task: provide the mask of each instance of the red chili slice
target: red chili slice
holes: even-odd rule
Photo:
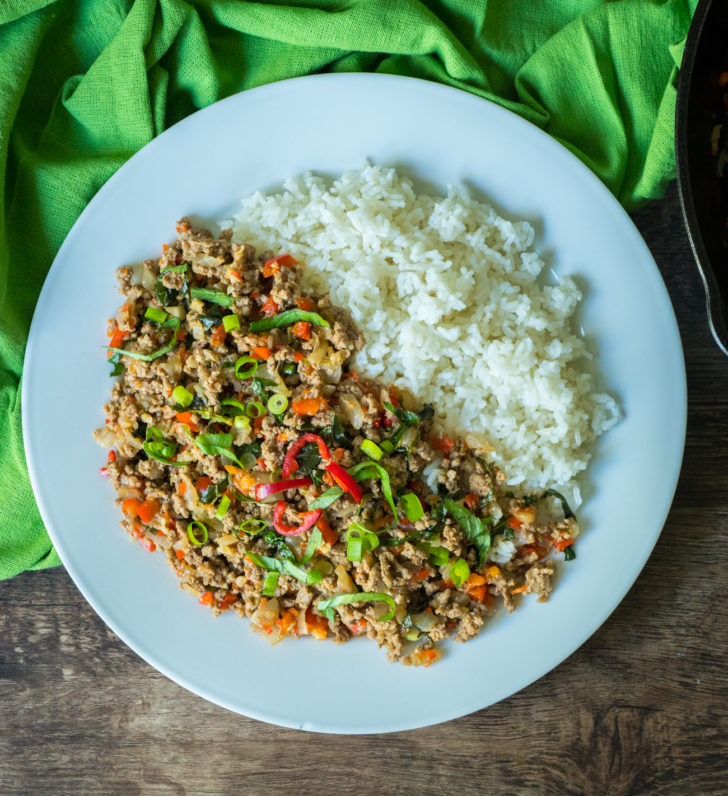
[[[331,460],[331,455],[325,442],[320,436],[310,433],[306,433],[293,442],[285,456],[282,468],[282,476],[284,479],[289,478],[298,470],[298,465],[296,458],[301,449],[308,443],[314,443],[318,446],[319,454],[324,462]]]
[[[353,497],[357,504],[360,504],[362,500],[362,493],[361,489],[353,477],[340,465],[335,462],[331,462],[326,465],[326,469],[331,475],[336,483],[345,491],[349,493]]]
[[[277,493],[287,490],[311,485],[314,482],[309,478],[301,478],[299,479],[287,480],[271,483],[263,483],[255,485],[255,496],[256,500],[262,500]]]
[[[281,534],[287,536],[299,535],[314,526],[322,514],[322,510],[320,509],[310,511],[298,514],[301,520],[301,524],[297,526],[290,526],[283,523],[283,516],[288,504],[283,499],[276,504],[273,516],[273,524],[276,531]]]

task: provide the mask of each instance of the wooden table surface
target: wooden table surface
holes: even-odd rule
[[[147,793],[208,794],[246,793],[507,794],[728,794],[728,593],[728,359],[717,350],[707,329],[703,293],[690,253],[674,184],[665,196],[634,216],[665,278],[677,315],[685,352],[689,394],[689,414],[685,455],[675,500],[660,539],[642,574],[617,610],[577,652],[536,683],[496,705],[444,725],[380,736],[326,736],[273,727],[232,713],[202,700],[160,675],[115,637],[95,614],[62,568],[22,575],[0,584],[0,793]],[[319,685],[325,694],[326,674]]]

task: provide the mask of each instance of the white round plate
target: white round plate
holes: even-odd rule
[[[305,77],[250,90],[195,113],[151,142],[113,176],[83,212],[55,259],[37,304],[26,353],[23,390],[23,429],[31,478],[42,517],[66,568],[88,601],[114,632],[148,662],[181,685],[215,703],[248,716],[284,726],[334,733],[373,733],[421,727],[470,713],[511,695],[559,664],[588,638],[617,606],[640,572],[663,526],[678,478],[685,435],[686,393],[682,350],[671,303],[652,257],[627,215],[598,179],[561,145],[516,115],[472,95],[433,83],[392,76],[355,74]],[[334,176],[367,160],[394,167],[443,192],[448,182],[463,181],[511,217],[532,219],[539,233],[538,245],[558,274],[576,274],[586,291],[581,320],[596,351],[605,386],[618,397],[626,418],[600,441],[588,477],[577,560],[560,566],[562,574],[552,599],[542,606],[527,598],[512,616],[498,616],[475,641],[447,646],[445,659],[428,669],[389,664],[373,643],[361,638],[341,646],[304,639],[270,647],[231,612],[216,619],[181,588],[161,555],[151,555],[122,532],[111,486],[98,475],[105,456],[92,439],[112,384],[105,354],[105,322],[119,304],[114,271],[119,266],[157,255],[163,242],[173,239],[176,220],[185,214],[211,220],[229,217],[243,196],[308,170]],[[49,385],[60,398],[49,401]]]

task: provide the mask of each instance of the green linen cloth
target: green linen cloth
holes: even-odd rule
[[[0,394],[0,578],[60,563],[42,524],[28,478],[21,431],[20,386],[24,348],[35,302],[54,256],[74,222],[98,189],[129,157],[175,121],[226,96],[265,83],[316,72],[378,71],[440,81],[495,101],[544,129],[584,160],[628,209],[659,195],[674,174],[673,127],[676,70],[696,0],[299,0],[246,2],[231,0],[4,0],[0,5]]]

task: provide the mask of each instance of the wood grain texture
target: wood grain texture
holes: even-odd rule
[[[62,569],[26,574],[0,584],[0,793],[225,794],[229,793],[516,794],[724,794],[728,792],[728,689],[725,671],[728,641],[728,360],[718,351],[707,330],[702,289],[692,261],[674,186],[665,199],[654,203],[634,217],[660,267],[674,303],[685,350],[689,388],[688,436],[684,462],[672,510],[651,558],[630,593],[606,623],[563,664],[521,692],[492,707],[444,725],[386,736],[322,736],[273,727],[229,713],[183,690],[147,665],[105,628]]]

